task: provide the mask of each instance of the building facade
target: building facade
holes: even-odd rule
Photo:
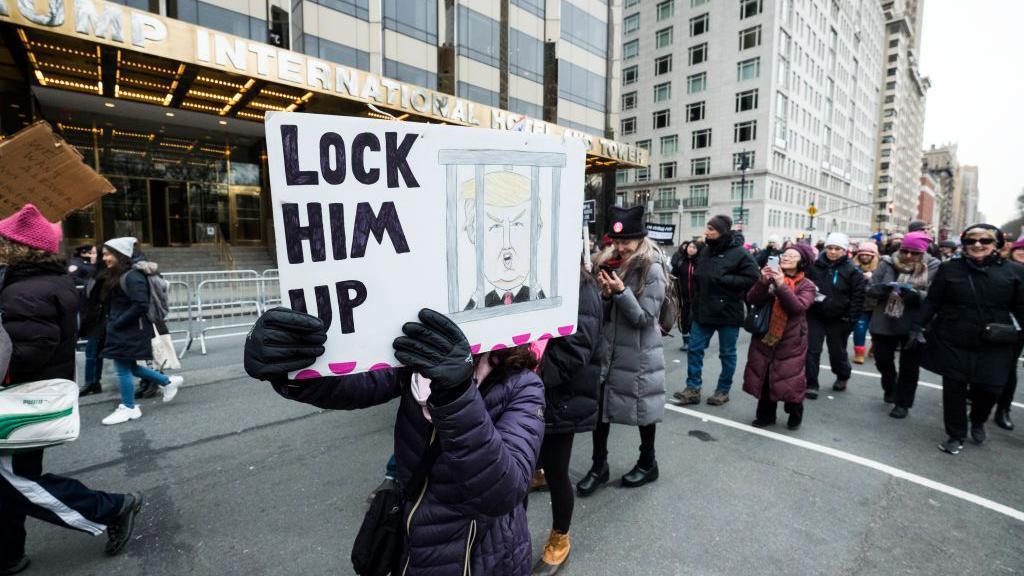
[[[295,0],[125,0],[124,4],[95,0],[55,0],[43,4],[0,0],[0,126],[6,136],[32,121],[46,120],[116,187],[116,192],[67,218],[63,225],[70,244],[132,234],[146,246],[185,246],[208,243],[268,244],[272,234],[263,125],[266,112],[293,111],[429,122],[562,135],[583,140],[588,150],[587,169],[602,196],[612,196],[616,168],[646,164],[646,152],[610,139],[617,123],[618,2],[599,0]]]
[[[942,192],[939,198],[940,208],[940,214],[938,231],[940,239],[958,236],[963,229],[965,219],[959,208],[962,203],[960,165],[957,156],[957,144],[951,144],[940,147],[933,145],[922,153],[922,174],[928,175],[938,182],[938,189]]]
[[[750,241],[761,243],[771,234],[793,239],[813,231],[815,238],[834,230],[865,238],[869,234],[875,162],[884,26],[882,11],[877,1],[781,0],[666,0],[659,2],[625,1],[623,7],[621,116],[618,137],[650,150],[650,167],[618,172],[620,203],[648,202],[654,221],[677,224],[677,241],[700,235],[709,216],[720,213],[732,215]],[[812,204],[818,213],[812,221],[807,212]]]
[[[930,174],[926,173],[921,175],[920,180],[918,202],[915,219],[924,221],[930,226],[937,228],[940,221],[941,211],[941,184],[935,177]]]
[[[886,57],[883,74],[883,95],[880,111],[874,214],[873,221],[877,230],[890,231],[905,229],[917,211],[920,172],[919,167],[919,151],[922,146],[924,126],[926,93],[930,85],[928,78],[922,78],[918,69],[918,57],[924,0],[881,0],[886,22]]]
[[[979,221],[978,207],[979,197],[979,170],[978,166],[970,165],[963,165],[960,170],[961,178],[961,200],[957,211],[963,216],[958,216],[958,221],[961,230],[967,226]]]

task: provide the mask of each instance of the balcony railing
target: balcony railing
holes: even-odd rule
[[[682,204],[684,209],[688,209],[705,208],[708,206],[708,197],[695,197],[693,198],[687,198],[682,200]]]
[[[679,199],[672,198],[668,199],[656,199],[654,202],[654,210],[673,210],[678,209],[681,203]]]

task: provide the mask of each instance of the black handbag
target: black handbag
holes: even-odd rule
[[[743,326],[745,330],[755,336],[760,336],[766,334],[769,330],[773,299],[769,298],[767,302],[761,305],[747,304],[747,312]]]
[[[995,345],[1010,345],[1017,344],[1019,340],[1019,328],[1011,323],[1003,323],[991,322],[985,324],[978,338],[983,342]],[[968,280],[981,318],[984,318],[979,298],[972,277],[968,273]]]
[[[353,544],[351,559],[355,573],[361,576],[385,576],[389,574],[399,575],[405,534],[404,517],[403,511],[405,502],[419,498],[431,469],[441,452],[440,442],[436,438],[436,430],[432,430],[428,446],[408,485],[404,488],[397,482],[391,486],[377,491],[364,518]]]

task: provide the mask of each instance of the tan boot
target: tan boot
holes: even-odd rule
[[[566,562],[568,558],[570,550],[570,541],[568,533],[551,530],[549,536],[548,542],[545,546],[541,557],[532,569],[532,576],[554,576]]]
[[[866,352],[866,346],[854,346],[854,357],[853,362],[856,364],[864,364],[865,360]]]
[[[544,490],[548,488],[546,477],[542,468],[537,470],[535,470],[529,486],[528,492],[532,492],[540,490]]]

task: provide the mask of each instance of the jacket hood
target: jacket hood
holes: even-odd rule
[[[133,269],[138,270],[142,272],[148,276],[152,275],[157,274],[158,268],[158,263],[142,260],[134,263],[132,267]]]

